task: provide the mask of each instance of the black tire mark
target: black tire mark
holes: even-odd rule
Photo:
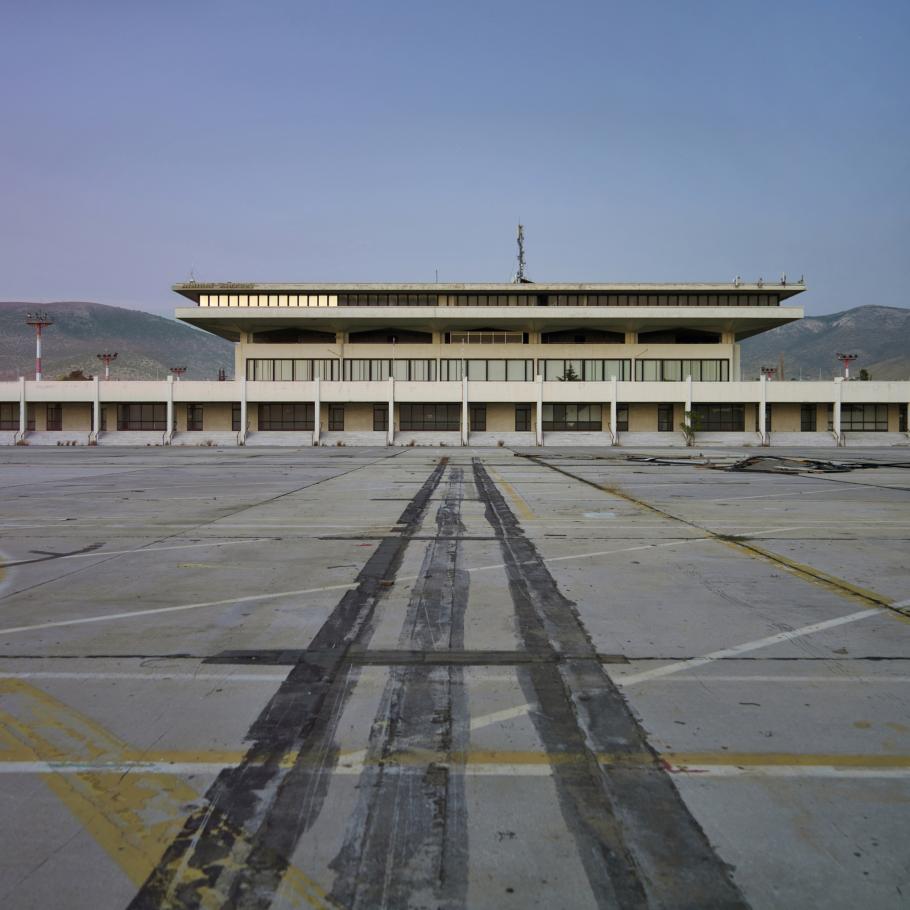
[[[301,834],[318,818],[338,752],[333,739],[344,706],[353,689],[358,669],[347,666],[346,652],[356,642],[362,645],[370,640],[374,610],[396,576],[411,534],[419,528],[430,497],[440,482],[447,460],[442,458],[398,520],[403,532],[400,538],[383,540],[357,576],[358,587],[345,593],[310,645],[318,656],[304,654],[247,733],[253,743],[239,766],[222,771],[208,791],[201,807],[193,812],[129,906],[131,910],[217,906],[236,908],[266,908],[271,904]]]
[[[422,765],[400,764],[396,756],[413,751],[464,756],[470,736],[462,666],[450,665],[392,667],[371,733],[366,762],[359,783],[360,800],[347,826],[344,845],[330,866],[337,874],[330,897],[349,910],[407,907],[417,894],[433,908],[463,908],[467,893],[467,815],[463,769],[439,762]],[[463,470],[452,468],[448,493],[437,513],[438,536],[430,543],[413,590],[399,642],[401,648],[441,655],[464,646],[464,616],[468,601],[469,577],[462,562],[460,505],[463,495]]]
[[[573,835],[593,893],[600,907],[680,907],[743,908],[747,906],[728,872],[685,805],[617,687],[605,673],[573,603],[565,597],[478,458],[474,460],[475,483],[486,504],[486,516],[499,537],[520,635],[527,648],[534,653],[560,653],[563,661],[520,667],[518,676],[533,708],[530,715],[547,752],[560,760],[552,762],[551,771],[565,821]],[[609,764],[600,762],[603,754],[611,756]],[[641,763],[642,754],[651,760]]]

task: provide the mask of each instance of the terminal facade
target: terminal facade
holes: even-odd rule
[[[226,381],[25,381],[0,383],[0,441],[7,444],[272,445],[686,445],[906,445],[910,382],[779,381],[741,380],[740,341],[804,316],[791,300],[806,289],[803,284],[729,284],[299,284],[185,283],[173,287],[189,304],[176,309],[177,318],[235,343],[235,379]]]

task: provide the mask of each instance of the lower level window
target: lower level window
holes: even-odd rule
[[[481,404],[479,405],[470,405],[470,430],[483,432],[487,430],[486,421],[487,412],[486,405]]]
[[[441,404],[400,404],[399,409],[399,422],[401,431],[437,430],[454,431],[460,430],[461,412],[461,405],[456,403],[443,403]]]
[[[131,431],[166,431],[167,408],[164,403],[143,403],[139,404],[118,404],[117,423],[117,429]]]
[[[344,404],[331,404],[329,408],[328,427],[330,431],[344,431]]]
[[[19,418],[19,402],[2,402],[0,405],[0,430],[17,431],[20,429]],[[27,418],[26,429],[29,431],[35,431],[35,412],[33,404],[27,404]]]
[[[617,421],[616,432],[628,432],[629,428],[629,404],[617,404]]]
[[[673,404],[658,404],[658,432],[671,432],[673,429]]]
[[[264,403],[259,405],[259,430],[266,431],[302,431],[314,429],[314,403]]]
[[[237,432],[241,431],[241,407],[240,403],[232,403],[232,431]]]
[[[800,407],[800,432],[815,432],[817,425],[817,406],[814,404],[802,404]]]
[[[62,431],[62,404],[47,404],[46,409],[46,429],[49,431]]]
[[[203,406],[200,404],[187,404],[186,417],[187,431],[203,431]]]
[[[516,432],[531,432],[531,405],[527,404],[515,405],[515,428]]]
[[[373,431],[388,431],[388,425],[389,405],[383,404],[373,404]]]
[[[542,408],[543,431],[600,431],[602,427],[602,406],[598,404],[544,404]]]
[[[888,404],[842,404],[841,409],[841,431],[887,432],[888,428]],[[833,431],[833,405],[828,405],[828,429]]]
[[[899,411],[898,428],[899,432],[908,432],[908,404],[904,404],[900,406]]]
[[[694,425],[697,430],[713,432],[743,432],[745,428],[745,407],[741,404],[693,404]]]

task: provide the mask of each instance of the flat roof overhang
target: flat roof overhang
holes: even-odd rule
[[[805,283],[764,283],[760,284],[728,283],[455,283],[256,283],[231,282],[187,282],[174,284],[172,290],[195,302],[202,293],[297,293],[304,292],[320,294],[361,293],[421,293],[434,294],[467,293],[525,294],[529,295],[589,293],[600,294],[668,294],[695,293],[740,294],[773,293],[783,300],[807,290]]]
[[[240,341],[240,333],[292,327],[338,332],[395,326],[428,332],[487,327],[528,331],[557,331],[581,325],[620,332],[654,331],[682,327],[714,332],[733,332],[738,341],[803,318],[802,307],[537,307],[440,307],[436,306],[406,307],[375,306],[371,307],[260,308],[256,307],[205,307],[177,308],[175,318],[231,341]]]

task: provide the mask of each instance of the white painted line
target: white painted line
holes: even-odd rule
[[[787,676],[755,675],[715,675],[689,675],[666,681],[674,683],[689,682],[705,685],[712,683],[776,683],[793,685],[814,684],[860,683],[865,684],[889,684],[902,685],[910,683],[910,676],[851,676],[847,675],[803,676],[791,675]],[[625,684],[622,675],[611,676],[614,683],[621,686]]]
[[[883,768],[871,767],[867,768],[818,765],[797,765],[785,766],[769,765],[761,766],[699,765],[692,765],[681,768],[671,768],[669,772],[675,776],[696,777],[763,777],[786,778],[824,778],[853,779],[910,778],[910,767],[897,767]]]
[[[215,606],[228,606],[243,603],[249,603],[337,590],[347,590],[357,587],[357,581],[320,587],[254,595],[213,601],[163,607],[55,621],[5,628],[0,628],[0,635],[8,635],[53,628],[180,612]],[[549,562],[587,558],[670,546],[712,539],[713,538],[688,538],[662,543],[554,557],[543,560]],[[471,572],[505,568],[503,563],[466,569]],[[416,581],[417,575],[399,576],[398,581]]]
[[[669,664],[650,670],[628,676],[616,681],[625,687],[650,680],[672,675],[705,665],[721,659],[734,658],[742,654],[839,626],[876,616],[886,612],[884,609],[869,609],[806,626],[713,652],[703,656]]]
[[[345,583],[314,588],[255,595],[208,602],[204,602],[103,615],[99,615],[68,620],[54,621],[0,629],[0,635],[5,635],[51,628],[101,622],[192,610],[208,607],[230,605],[318,593],[335,590],[345,590],[357,587],[357,583]]]
[[[820,488],[812,490],[783,493],[776,493],[747,496],[730,496],[722,498],[703,500],[698,501],[711,503],[747,500],[765,499],[769,498],[773,499],[787,497],[818,494],[824,492],[835,493],[835,488]]]
[[[101,557],[117,555],[152,554],[165,551],[205,547],[216,547],[243,544],[257,543],[270,540],[272,538],[242,538],[244,539],[203,542],[198,543],[157,547],[136,548],[128,550],[114,551],[97,550],[85,553],[69,554],[58,558],[67,559]]]
[[[155,681],[210,682],[228,683],[235,682],[283,682],[292,667],[288,667],[287,672],[280,674],[273,673],[253,674],[247,673],[223,674],[201,673],[196,674],[181,672],[174,673],[162,672],[141,673],[119,672],[84,672],[22,671],[18,672],[0,671],[0,679],[24,679],[87,681],[124,680]]]

